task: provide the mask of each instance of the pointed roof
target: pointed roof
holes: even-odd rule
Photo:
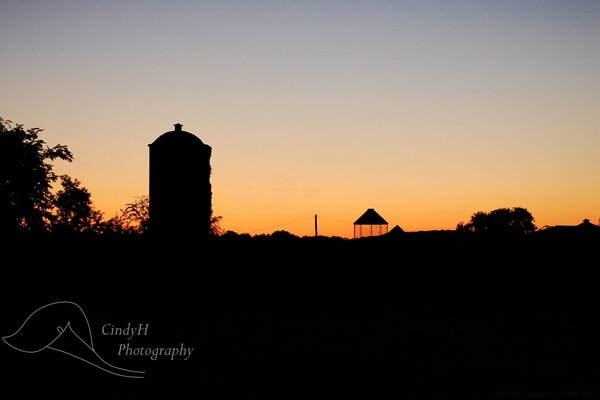
[[[400,235],[404,233],[404,231],[399,225],[395,225],[388,233],[387,235],[390,236]]]
[[[386,225],[389,223],[385,219],[378,214],[373,208],[369,208],[365,213],[354,222],[354,225]]]

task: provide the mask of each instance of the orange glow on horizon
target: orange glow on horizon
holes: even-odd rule
[[[0,98],[1,117],[31,127],[44,128],[41,138],[50,145],[67,144],[76,158],[72,164],[57,163],[56,171],[76,177],[89,189],[96,206],[109,218],[137,196],[148,193],[148,145],[178,122],[212,148],[213,213],[223,216],[222,227],[237,232],[268,233],[275,229],[256,230],[306,218],[300,222],[279,227],[297,235],[313,235],[312,215],[319,214],[319,234],[352,237],[354,221],[368,208],[374,208],[390,223],[408,231],[452,229],[475,212],[517,206],[529,209],[538,225],[578,225],[585,217],[596,224],[600,215],[600,117],[600,53],[598,49],[600,2],[512,2],[276,2],[259,2],[155,2],[139,8],[125,2],[54,2],[43,5],[32,2],[8,2],[0,14],[0,41],[7,56],[0,67],[5,95]]]

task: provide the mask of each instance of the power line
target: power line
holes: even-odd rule
[[[249,231],[246,233],[253,233],[266,230],[277,228],[289,225],[308,220],[314,218],[314,216],[309,216],[311,217],[307,217],[296,220],[283,223],[266,227]],[[320,216],[317,218],[344,224],[353,224],[352,222],[340,220],[332,218],[324,217]]]
[[[314,216],[310,216],[305,218],[304,218],[288,222],[263,228],[250,231],[246,232],[248,233],[252,233],[265,230],[276,228],[292,224],[304,221],[310,219],[314,218]]]
[[[352,222],[340,220],[335,219],[321,216],[319,216],[319,219],[323,219],[340,223],[347,224],[353,224]]]

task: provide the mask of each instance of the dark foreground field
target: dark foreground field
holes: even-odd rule
[[[1,336],[13,334],[33,311],[44,305],[59,301],[75,302],[86,312],[96,352],[106,361],[118,367],[146,371],[144,380],[114,376],[73,357],[48,349],[32,354],[20,352],[1,342],[2,385],[26,399],[38,394],[50,398],[238,398],[364,398],[599,398],[600,388],[600,325],[598,279],[598,237],[532,237],[524,239],[481,239],[436,232],[376,240],[296,239],[218,239],[201,244],[147,241],[63,240],[4,243]],[[54,338],[56,325],[68,317],[48,315],[22,340],[40,342]],[[118,354],[119,348],[128,344],[131,349],[195,348],[187,360],[181,357]],[[133,337],[106,334],[113,328],[135,327],[148,324],[147,334]],[[62,344],[78,355],[77,344]]]

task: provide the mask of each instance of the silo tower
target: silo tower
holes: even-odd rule
[[[182,125],[177,123],[174,130],[164,133],[149,145],[150,159],[150,183],[149,188],[150,212],[150,228],[153,235],[166,238],[183,237],[206,237],[209,233],[212,207],[211,202],[212,196],[210,178],[211,171],[210,160],[212,149],[193,134],[182,130]]]

